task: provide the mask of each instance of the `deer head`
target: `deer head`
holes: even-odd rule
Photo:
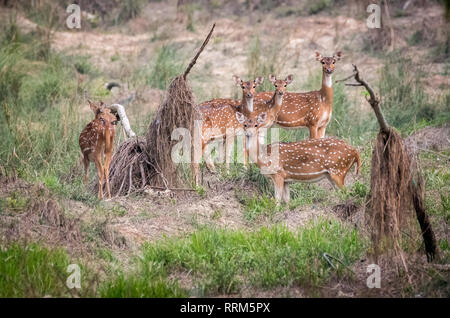
[[[105,104],[101,101],[99,105],[100,106],[98,106],[89,100],[88,101],[88,102],[92,111],[93,111],[95,115],[95,119],[100,121],[103,125],[107,126],[112,125],[116,125],[118,121],[117,117],[115,114],[111,113],[110,109],[105,107]]]
[[[277,79],[274,75],[270,74],[269,79],[274,86],[275,87],[274,98],[274,104],[270,106],[272,107],[276,107],[281,108],[282,103],[284,94],[286,93],[286,88],[293,80],[293,76],[292,74],[287,76],[285,80]]]
[[[233,75],[233,79],[236,85],[242,88],[243,98],[243,100],[242,98],[244,104],[247,108],[248,112],[253,112],[253,99],[256,93],[256,87],[263,83],[264,78],[262,77],[258,77],[253,81],[242,81],[239,76],[235,75]]]
[[[318,52],[314,53],[316,54],[316,60],[319,61],[322,65],[323,72],[330,75],[333,73],[335,69],[335,65],[336,61],[340,60],[342,54],[340,51],[336,53],[331,57],[324,57]]]

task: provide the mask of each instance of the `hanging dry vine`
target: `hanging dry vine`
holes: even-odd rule
[[[401,249],[401,229],[407,219],[411,214],[406,213],[414,207],[417,219],[420,225],[425,246],[428,261],[432,261],[437,252],[436,240],[425,209],[423,179],[418,167],[416,159],[407,149],[401,136],[392,128],[387,123],[381,111],[379,99],[367,82],[361,78],[357,66],[353,65],[354,71],[352,75],[340,81],[346,81],[353,77],[357,83],[345,85],[350,86],[363,86],[369,94],[368,101],[375,113],[380,127],[375,147],[372,154],[371,177],[371,190],[366,213],[372,232],[373,240],[375,244],[376,253],[380,252],[383,239],[388,238],[393,242],[395,249],[399,254],[407,271],[407,267]]]

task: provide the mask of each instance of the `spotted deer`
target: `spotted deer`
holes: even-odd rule
[[[84,166],[84,181],[86,188],[88,183],[88,170],[90,162],[94,162],[97,171],[99,184],[99,196],[101,200],[103,197],[103,185],[106,180],[106,189],[109,199],[111,196],[109,182],[109,168],[111,160],[114,142],[115,130],[115,126],[117,123],[117,116],[111,113],[109,108],[106,108],[103,102],[98,106],[88,100],[91,109],[95,115],[95,119],[88,123],[81,133],[79,139],[79,143],[82,154],[82,159]],[[105,160],[105,164],[102,163],[104,154]]]
[[[358,151],[341,140],[334,138],[311,139],[295,142],[281,142],[273,143],[265,147],[266,158],[261,155],[260,148],[257,136],[259,128],[269,127],[274,116],[269,115],[265,112],[253,112],[249,118],[240,113],[236,113],[236,118],[244,127],[249,147],[249,154],[252,161],[256,163],[261,170],[262,174],[269,176],[273,180],[275,191],[275,198],[279,203],[282,198],[284,202],[288,203],[290,199],[289,182],[316,182],[326,177],[334,185],[343,189],[346,175],[355,162],[357,163],[356,173],[359,174],[361,163],[360,157]]]
[[[332,75],[335,69],[335,64],[341,57],[341,52],[338,52],[331,57],[323,57],[316,51],[316,60],[322,64],[322,85],[321,90],[302,93],[287,92],[284,98],[283,105],[278,115],[276,122],[278,126],[286,128],[293,128],[306,127],[309,129],[310,139],[325,137],[325,131],[327,126],[330,121],[332,114],[333,91],[332,84]],[[256,99],[270,99],[270,92],[263,92],[256,95]]]
[[[205,108],[202,113],[203,117],[202,128],[202,154],[209,142],[216,138],[227,137],[226,154],[226,161],[230,156],[234,140],[234,136],[244,127],[236,116],[237,112],[243,116],[246,116],[238,110],[243,110],[249,117],[253,111],[253,102],[249,103],[243,101],[240,105],[236,106],[226,105],[216,106]],[[294,76],[290,75],[284,80],[277,80],[274,75],[270,75],[270,81],[274,84],[275,89],[270,100],[266,101],[261,100],[257,102],[256,108],[266,110],[273,117],[272,122],[274,121],[281,107],[283,101],[283,97],[286,92],[286,86],[292,82]],[[247,98],[252,98],[255,94],[254,90],[257,85],[250,85],[247,83],[242,85],[243,91]],[[197,185],[199,181],[199,164],[194,162],[193,166],[195,181]],[[213,163],[208,156],[205,156],[205,160],[210,169],[213,171],[214,167]],[[246,147],[244,138],[244,167],[246,164]],[[244,89],[252,88],[250,92]],[[230,163],[227,161],[227,169]],[[262,78],[259,82],[262,83]]]
[[[227,171],[229,168],[229,161],[234,140],[234,135],[243,127],[235,120],[235,114],[236,110],[240,110],[249,115],[253,109],[253,100],[256,93],[256,87],[260,85],[263,81],[263,77],[258,77],[253,81],[242,81],[239,76],[234,75],[233,79],[236,85],[242,88],[242,99],[238,101],[231,99],[215,99],[198,104],[198,109],[202,117],[201,140],[201,153],[204,154],[207,145],[214,139],[228,137],[224,140],[226,152],[225,158]],[[193,164],[194,180],[197,185],[199,181],[199,165],[195,159]],[[215,172],[215,166],[209,155],[205,155],[205,161],[209,170]],[[246,161],[244,157],[244,162]]]

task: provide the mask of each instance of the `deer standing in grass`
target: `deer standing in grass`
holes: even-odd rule
[[[240,102],[232,99],[215,99],[199,104],[198,109],[202,116],[201,139],[201,153],[204,154],[207,145],[213,140],[219,138],[228,137],[224,140],[225,144],[226,153],[226,168],[229,169],[229,159],[231,154],[232,146],[234,142],[234,137],[242,126],[236,120],[235,116],[236,108],[249,115],[253,109],[253,99],[256,92],[255,88],[263,82],[263,77],[258,77],[253,81],[242,81],[238,76],[234,75],[233,77],[234,83],[242,88],[242,98]],[[199,163],[194,160],[193,167],[195,184],[199,184]],[[205,155],[205,161],[210,171],[215,171],[214,164],[209,155]],[[244,166],[246,161],[244,157]]]
[[[275,191],[275,198],[277,202],[283,201],[289,203],[290,197],[289,182],[316,182],[326,177],[334,185],[343,188],[346,175],[355,162],[357,164],[356,173],[359,173],[361,162],[358,151],[341,140],[334,138],[311,139],[297,142],[286,143],[282,142],[274,143],[266,146],[266,154],[271,157],[265,158],[260,155],[260,147],[258,141],[258,130],[264,127],[268,127],[273,123],[275,116],[269,113],[264,112],[253,112],[249,118],[238,112],[236,114],[237,119],[244,127],[247,137],[247,143],[249,146],[249,154],[252,161],[256,163],[261,170],[262,174],[269,176],[273,180]]]
[[[306,127],[309,129],[310,139],[319,138],[324,138],[326,128],[331,119],[332,113],[333,92],[332,83],[332,75],[335,69],[335,64],[341,57],[341,52],[338,52],[331,57],[323,57],[316,51],[316,60],[322,64],[322,86],[320,90],[303,93],[299,93],[287,92],[284,98],[283,104],[276,121],[277,125],[284,128],[293,128]],[[270,98],[270,92],[263,92],[258,94],[256,98],[266,100]]]
[[[103,102],[98,106],[88,100],[91,109],[95,115],[95,119],[88,123],[81,133],[79,139],[79,143],[82,154],[82,159],[84,166],[84,182],[87,189],[88,181],[88,170],[90,162],[94,162],[97,171],[99,184],[99,196],[101,200],[103,197],[103,184],[106,180],[106,189],[108,197],[111,198],[109,182],[109,168],[111,160],[114,143],[115,130],[115,126],[117,123],[117,116],[111,113],[109,108],[106,108]],[[105,163],[103,163],[103,154],[105,158]]]

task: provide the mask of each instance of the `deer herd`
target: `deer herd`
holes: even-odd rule
[[[284,79],[280,79],[270,74],[269,79],[275,88],[273,92],[256,92],[256,88],[263,83],[264,78],[258,77],[252,81],[243,81],[237,76],[233,76],[234,83],[242,89],[242,100],[220,98],[200,103],[197,107],[202,119],[201,134],[201,148],[208,170],[215,171],[214,162],[206,151],[208,145],[218,139],[224,140],[226,169],[229,168],[230,157],[236,136],[244,131],[243,163],[246,167],[248,158],[260,168],[262,174],[269,177],[273,181],[276,201],[288,203],[290,198],[289,182],[316,182],[326,177],[332,184],[342,188],[347,174],[353,164],[357,164],[356,173],[359,173],[361,163],[358,151],[341,140],[334,137],[325,138],[326,128],[331,119],[333,98],[332,76],[336,63],[341,57],[341,51],[330,57],[323,57],[316,51],[316,60],[322,64],[322,87],[316,91],[301,93],[288,92],[286,88],[293,80],[293,76],[289,75]],[[103,184],[106,180],[106,190],[110,198],[108,173],[114,139],[114,126],[117,122],[118,118],[102,105],[98,106],[88,102],[95,114],[95,119],[87,125],[81,134],[79,140],[85,171],[85,183],[87,183],[87,169],[91,161],[95,163],[99,180],[99,197],[103,197]],[[274,126],[291,129],[306,127],[309,131],[309,139],[295,142],[276,142],[265,146],[265,129]],[[199,163],[192,163],[195,184],[200,182]],[[105,158],[104,166],[101,157],[104,152]]]

